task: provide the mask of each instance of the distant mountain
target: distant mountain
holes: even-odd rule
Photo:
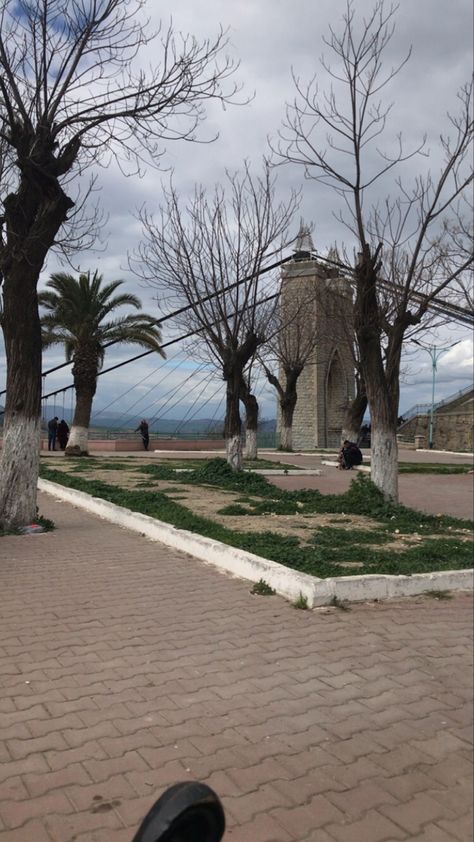
[[[223,435],[224,418],[216,419],[204,418],[185,420],[178,418],[159,419],[150,425],[150,432],[163,435],[202,435],[211,434],[221,436]],[[91,426],[95,428],[103,428],[119,430],[135,430],[140,420],[138,417],[126,417],[111,413],[101,413],[96,417],[92,415]],[[262,419],[260,426],[261,431],[274,431],[276,427],[276,419]]]
[[[197,419],[185,420],[178,418],[171,419],[160,419],[151,425],[151,433],[166,435],[205,435],[209,434],[223,436],[224,419]],[[138,425],[140,418],[133,416],[126,416],[104,412],[97,415],[92,414],[91,429],[101,429],[122,430],[126,431],[135,430]],[[276,428],[276,420],[263,418],[260,423],[259,428],[261,432],[274,432]],[[73,422],[70,411],[64,409],[64,414],[59,413],[69,425]],[[53,409],[47,418],[43,419],[42,426],[45,430],[50,416],[53,417]],[[3,425],[3,407],[0,405],[0,429]],[[54,413],[58,413],[57,407]]]

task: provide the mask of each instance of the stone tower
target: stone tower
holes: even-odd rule
[[[295,450],[322,447],[339,447],[345,411],[355,392],[354,362],[352,352],[352,291],[348,282],[335,267],[317,258],[309,229],[302,224],[297,238],[292,260],[283,266],[281,281],[281,307],[283,312],[291,297],[303,295],[309,301],[304,317],[308,330],[317,330],[317,340],[315,350],[303,369],[297,384],[298,397],[293,420],[293,446]],[[285,329],[291,331],[292,327],[290,323]]]

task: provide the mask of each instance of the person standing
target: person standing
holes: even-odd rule
[[[48,422],[48,451],[55,451],[55,446],[57,434],[58,426],[58,417],[56,416]]]
[[[149,440],[149,427],[147,421],[144,419],[142,419],[139,425],[134,432],[140,432],[142,439],[144,450],[148,452]]]
[[[68,440],[69,436],[69,427],[66,421],[63,418],[59,423],[57,429],[57,437],[59,444],[60,448],[64,451],[67,445]]]

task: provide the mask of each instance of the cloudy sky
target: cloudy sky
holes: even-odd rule
[[[229,29],[229,54],[241,63],[237,76],[251,102],[240,107],[212,105],[200,134],[206,140],[218,132],[219,138],[212,144],[192,145],[182,142],[169,143],[161,164],[173,171],[174,184],[183,197],[192,191],[196,182],[211,188],[224,177],[225,168],[238,169],[247,158],[257,172],[263,155],[268,154],[268,138],[276,138],[284,117],[285,103],[292,101],[295,93],[290,71],[305,81],[320,70],[319,60],[324,48],[322,39],[331,24],[337,31],[345,6],[345,0],[206,0],[147,0],[147,12],[153,23],[173,21],[174,30],[192,33],[199,38],[212,37],[220,23]],[[408,147],[417,144],[426,132],[431,156],[429,165],[436,169],[438,135],[446,126],[446,111],[455,109],[456,90],[469,78],[472,64],[472,0],[400,0],[395,35],[386,56],[387,64],[396,64],[413,44],[413,56],[391,85],[389,99],[395,104],[386,133],[389,144],[400,130]],[[101,378],[94,408],[142,417],[179,417],[186,413],[209,417],[222,415],[222,382],[205,367],[195,371],[195,363],[171,348],[166,364],[150,357]],[[76,259],[82,270],[98,268],[106,279],[124,278],[128,290],[136,292],[148,312],[156,312],[155,291],[140,284],[128,269],[127,254],[136,247],[142,233],[135,214],[145,204],[150,211],[157,208],[170,173],[149,169],[143,178],[125,179],[115,165],[98,172],[101,206],[108,216],[103,251],[81,255]],[[295,222],[295,234],[300,216],[313,225],[315,248],[323,254],[332,243],[348,242],[348,234],[333,217],[338,210],[337,197],[317,183],[303,179],[302,170],[295,166],[278,167],[278,193],[284,198],[292,188],[302,188],[301,210]],[[439,359],[435,396],[439,400],[467,386],[472,379],[473,351],[471,331],[451,324],[425,340],[450,349]],[[432,369],[428,352],[408,356],[402,381],[401,411],[431,399]],[[257,387],[264,417],[275,416],[274,391],[262,381]],[[46,392],[70,384],[68,369],[46,378]],[[406,163],[403,175],[406,181],[428,166],[426,158]],[[138,352],[124,348],[108,352],[106,367]],[[44,369],[63,361],[59,350],[45,354]],[[154,62],[160,56],[158,42],[148,48],[147,60]],[[356,0],[356,12],[371,11],[372,0]],[[58,265],[52,256],[43,276],[43,282]],[[4,382],[4,364],[0,369],[0,389]],[[164,329],[165,342],[172,335]]]

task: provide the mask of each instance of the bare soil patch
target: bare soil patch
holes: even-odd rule
[[[324,513],[304,514],[284,514],[266,513],[262,515],[229,515],[219,513],[223,508],[241,501],[241,493],[203,485],[186,484],[185,480],[177,481],[166,479],[158,481],[138,470],[146,464],[143,458],[136,460],[129,458],[121,460],[104,458],[104,462],[120,462],[121,468],[101,470],[99,458],[89,467],[85,464],[79,465],[80,471],[78,475],[87,480],[96,480],[128,490],[144,490],[164,492],[170,498],[197,515],[202,516],[233,530],[250,533],[270,532],[283,537],[296,537],[301,546],[308,545],[314,538],[314,532],[325,527],[337,528],[345,532],[367,530],[380,531],[380,524],[367,516]],[[424,532],[422,537],[416,534],[396,534],[389,543],[384,544],[385,549],[396,553],[408,548],[430,536]],[[53,460],[48,460],[49,466],[61,471],[77,473],[78,462]],[[362,562],[348,560],[338,562],[339,566],[356,569],[362,567]],[[461,540],[469,540],[470,536],[460,529]],[[246,495],[244,499],[258,501],[258,498]],[[158,460],[154,459],[149,463],[156,465]],[[374,546],[367,542],[367,548]]]

